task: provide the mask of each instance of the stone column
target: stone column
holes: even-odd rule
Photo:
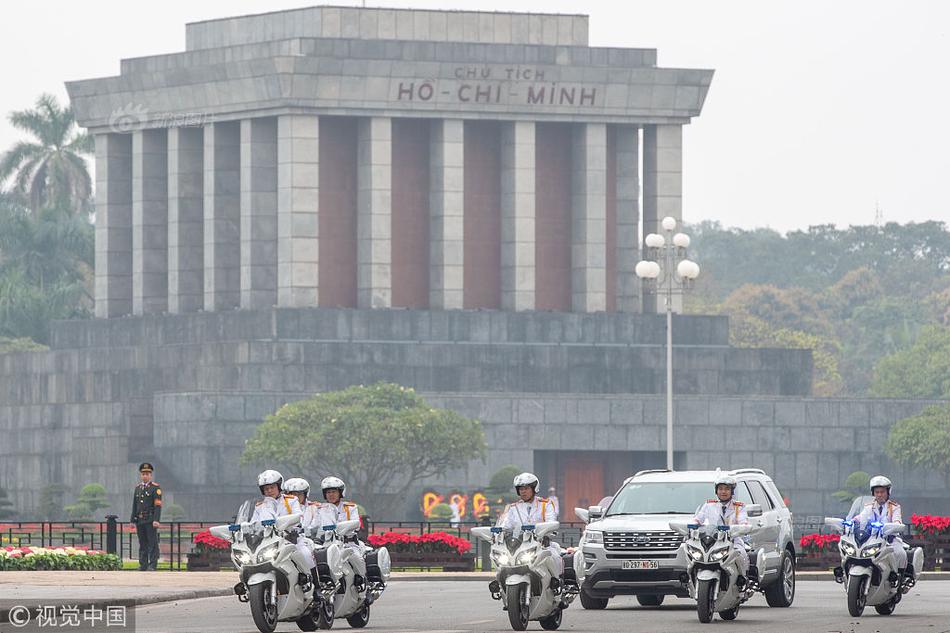
[[[204,288],[204,311],[214,311],[232,309],[240,305],[240,122],[207,123],[204,127]]]
[[[200,127],[169,128],[168,136],[168,310],[172,313],[196,312],[203,307],[203,236],[204,232],[203,221],[204,194],[203,133]]]
[[[95,275],[95,313],[97,318],[107,318],[128,315],[132,310],[132,136],[128,134],[108,134],[95,135],[96,167]]]
[[[517,121],[504,124],[502,131],[501,146],[501,302],[503,309],[512,311],[533,310],[535,305],[535,123],[531,121]]]
[[[639,203],[639,130],[637,126],[617,125],[614,129],[616,153],[615,165],[617,229],[616,240],[617,310],[623,312],[641,312],[641,283],[635,274],[635,267],[640,258],[639,233],[640,208]]]
[[[318,267],[319,239],[318,220],[319,198],[319,117],[315,115],[286,115],[278,117],[278,305],[289,307],[318,306]]]
[[[572,200],[572,309],[576,312],[594,312],[606,310],[606,124],[580,124],[575,125],[573,137]]]
[[[133,241],[133,315],[167,312],[168,276],[168,198],[167,129],[150,129],[132,132],[132,211]]]
[[[267,309],[277,304],[277,119],[272,117],[246,119],[241,121],[240,175],[240,277],[241,299],[240,304],[242,309]]]
[[[652,233],[662,233],[661,220],[668,216],[675,218],[679,223],[682,219],[682,125],[649,125],[644,127],[643,172],[643,236]],[[644,294],[643,303],[644,312],[665,312],[665,304],[654,293]],[[682,293],[673,292],[673,312],[682,312]]]
[[[391,119],[387,117],[370,117],[360,119],[358,133],[358,165],[357,268],[358,306],[362,308],[391,308],[392,283],[391,260],[391,182],[392,148]]]
[[[430,308],[435,309],[461,309],[463,305],[464,220],[464,121],[452,119],[433,120],[430,141]]]

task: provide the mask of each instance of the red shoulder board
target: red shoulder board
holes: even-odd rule
[[[707,503],[717,503],[720,501],[717,499],[710,499],[705,502]]]
[[[740,501],[733,501],[734,505],[739,506],[744,506],[744,503]]]

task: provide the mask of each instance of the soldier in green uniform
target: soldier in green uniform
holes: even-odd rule
[[[156,570],[159,556],[159,549],[158,530],[160,523],[162,504],[162,492],[160,487],[156,482],[152,481],[153,467],[150,463],[142,463],[139,467],[141,482],[135,489],[133,496],[131,521],[135,526],[139,542],[139,563],[141,571]]]

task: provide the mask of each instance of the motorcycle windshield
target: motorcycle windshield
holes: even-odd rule
[[[697,531],[700,542],[707,551],[713,547],[718,540],[719,529],[717,525],[707,521],[707,522],[700,526]]]
[[[846,517],[851,521],[860,516],[865,507],[873,503],[874,498],[870,496],[857,496],[853,501]]]
[[[255,502],[249,498],[243,502],[236,513],[234,523],[238,524],[250,522],[255,508]]]
[[[853,534],[856,544],[860,546],[868,540],[871,536],[869,516],[862,516],[864,509],[868,506],[873,503],[873,497],[869,496],[857,496],[853,501],[847,516],[849,520],[854,522]]]

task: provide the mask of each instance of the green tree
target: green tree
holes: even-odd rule
[[[11,112],[9,122],[16,128],[31,135],[33,140],[18,142],[0,157],[0,183],[12,177],[14,191],[28,201],[33,212],[47,206],[64,206],[75,212],[85,209],[93,189],[85,157],[94,151],[92,137],[76,128],[74,115],[70,107],[63,107],[53,95],[43,94],[37,100],[34,109]]]
[[[873,396],[895,398],[950,398],[950,326],[929,326],[923,330],[912,347],[882,358],[875,368],[870,392]]]
[[[868,494],[868,488],[871,476],[867,472],[861,471],[857,471],[850,474],[844,482],[842,488],[831,495],[845,504],[851,504],[855,497]]]
[[[5,488],[0,487],[0,520],[8,520],[14,517],[16,513],[12,502],[9,497],[9,495]]]
[[[28,338],[18,338],[0,337],[0,354],[11,353],[24,352],[43,351],[49,348],[40,344]]]
[[[283,465],[293,472],[306,472],[338,475],[347,482],[350,496],[360,499],[374,516],[385,517],[397,504],[401,506],[409,490],[426,478],[438,476],[452,469],[465,467],[473,458],[484,458],[486,446],[480,423],[449,410],[432,408],[411,389],[388,383],[379,383],[368,387],[358,386],[322,394],[284,406],[265,420],[247,442],[241,460],[242,464]]]
[[[41,489],[38,509],[42,520],[55,521],[62,519],[64,511],[65,494],[67,490],[66,486],[60,483],[52,483]]]
[[[950,477],[950,404],[929,406],[919,415],[904,419],[898,422],[891,428],[884,448],[886,455],[900,465],[910,468],[918,468],[940,472],[946,478]]]
[[[185,515],[185,511],[183,507],[177,503],[171,502],[163,505],[162,512],[162,520],[168,522],[174,522],[181,521]]]
[[[730,317],[730,342],[733,346],[743,348],[769,348],[808,349],[812,351],[813,365],[812,393],[818,396],[831,397],[839,394],[842,388],[842,380],[838,367],[838,355],[840,351],[840,345],[834,338],[822,337],[789,328],[774,327],[759,318],[746,315]]]
[[[446,503],[439,503],[432,507],[429,518],[434,521],[443,521],[451,519],[454,514],[450,505]]]
[[[93,518],[98,510],[109,507],[108,494],[104,486],[97,483],[91,483],[83,486],[75,504],[72,504],[65,507],[66,513],[74,520],[84,520]]]

